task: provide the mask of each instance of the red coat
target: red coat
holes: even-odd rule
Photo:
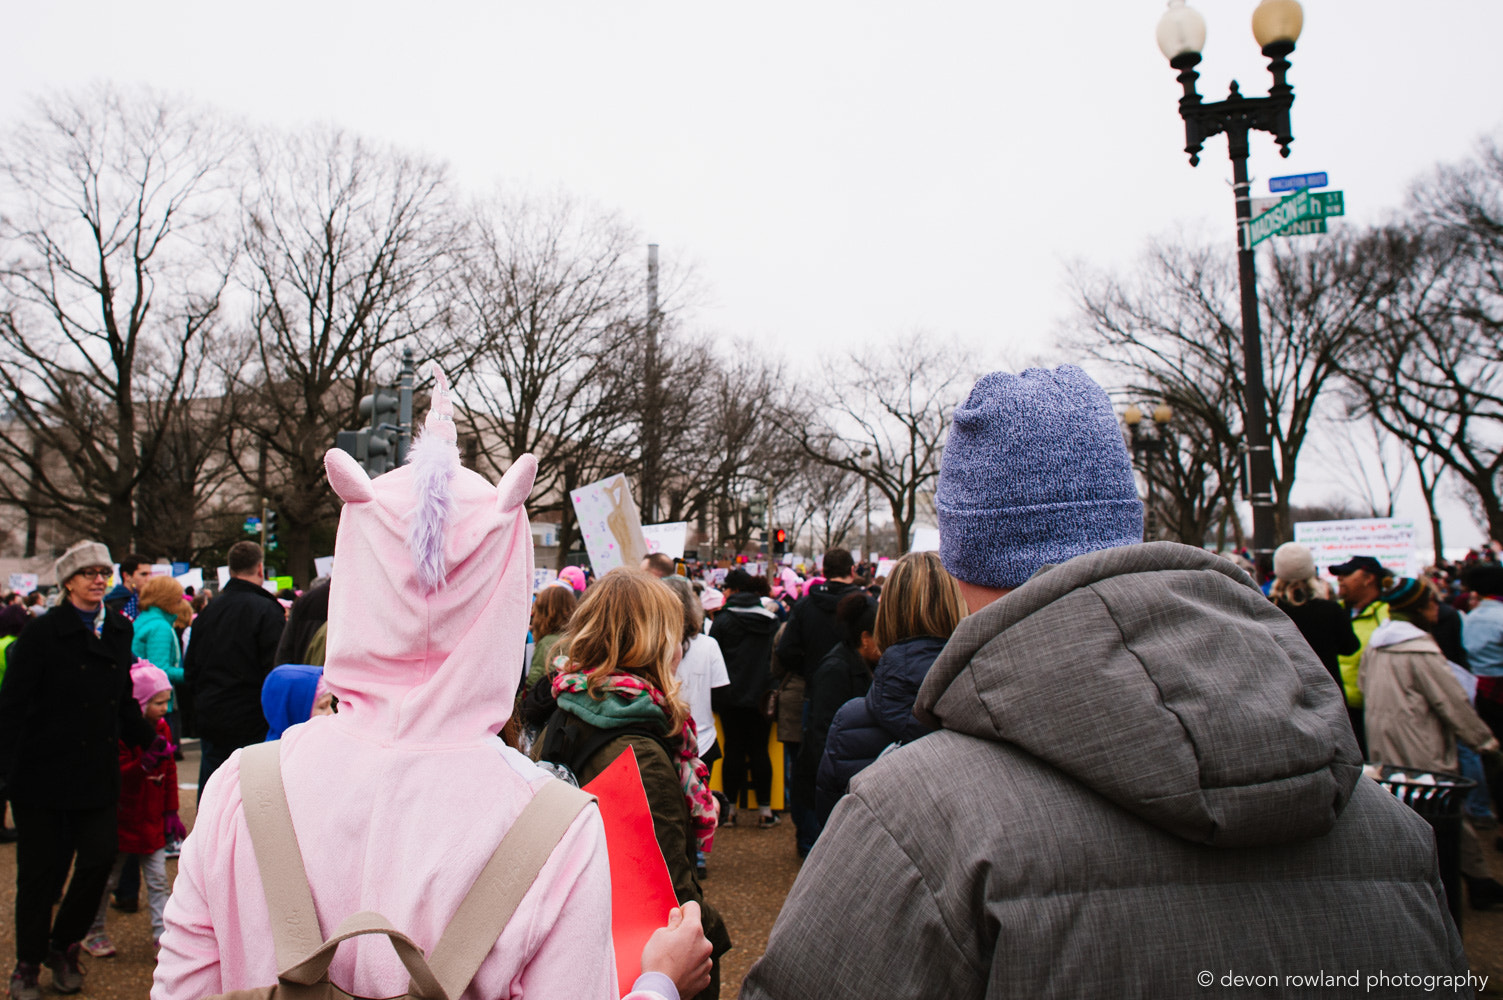
[[[118,849],[121,853],[150,854],[165,846],[164,816],[179,809],[178,777],[175,761],[170,757],[150,774],[143,772],[139,762],[142,751],[121,741],[119,745],[121,792],[118,808]],[[155,722],[158,734],[171,742],[171,730],[164,719]]]

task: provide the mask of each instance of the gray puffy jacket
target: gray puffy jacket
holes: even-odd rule
[[[1338,687],[1291,623],[1230,563],[1195,548],[1155,542],[1089,554],[1042,572],[1016,591],[966,619],[929,672],[915,710],[942,729],[886,756],[858,775],[809,857],[741,994],[747,998],[1013,997],[1403,996],[1415,987],[1367,985],[1369,973],[1467,975],[1467,960],[1444,903],[1429,825],[1365,777]],[[1283,978],[1320,972],[1359,976],[1356,987],[1301,990]],[[1222,987],[1222,976],[1278,976],[1274,990]]]

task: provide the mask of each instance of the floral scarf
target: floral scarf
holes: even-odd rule
[[[685,717],[677,755],[680,780],[690,817],[690,822],[699,850],[710,852],[718,822],[718,804],[709,788],[709,769],[694,751],[698,745],[696,728],[692,717]],[[654,720],[667,725],[666,695],[645,680],[632,674],[617,672],[609,676],[601,689],[634,711],[633,715],[651,714]],[[593,699],[586,676],[581,672],[560,673],[552,682],[552,691],[562,708],[569,694]],[[643,699],[656,708],[656,712],[644,713]]]

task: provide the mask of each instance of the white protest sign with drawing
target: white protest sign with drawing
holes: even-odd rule
[[[1312,551],[1318,574],[1324,574],[1331,567],[1359,555],[1372,556],[1397,576],[1414,576],[1419,569],[1415,551],[1415,528],[1413,519],[1385,518],[1298,522],[1294,524],[1295,541]]]
[[[618,475],[576,489],[571,494],[571,499],[594,573],[598,577],[622,565],[636,569],[647,553],[641,522],[627,479],[624,475]]]
[[[655,524],[643,525],[642,530],[648,554],[661,553],[675,559],[682,559],[686,548],[688,528],[688,522],[667,522]]]
[[[37,589],[39,582],[38,575],[34,573],[11,573],[9,577],[9,588],[12,592],[25,595],[33,592]]]

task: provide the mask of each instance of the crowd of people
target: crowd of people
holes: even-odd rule
[[[536,466],[525,456],[495,485],[462,468],[442,385],[409,465],[373,480],[342,451],[325,459],[331,485],[343,500],[334,571],[286,606],[266,590],[259,547],[235,545],[227,585],[196,612],[177,583],[125,559],[115,593],[108,550],[93,541],[73,546],[54,567],[64,600],[37,618],[23,609],[0,690],[0,765],[18,834],[14,1000],[39,1000],[44,967],[56,993],[82,988],[81,952],[108,956],[107,901],[128,905],[127,871],[144,880],[158,954],[153,1000],[185,1000],[325,978],[353,995],[617,997],[612,888],[603,822],[582,787],[631,752],[676,900],[623,984],[637,1000],[715,999],[735,931],[704,897],[718,828],[772,829],[788,817],[803,866],[742,997],[1193,995],[1202,969],[1395,968],[1472,984],[1430,825],[1365,775],[1379,763],[1436,775],[1477,774],[1461,849],[1467,901],[1479,910],[1503,903],[1477,830],[1492,826],[1503,709],[1503,566],[1482,555],[1460,570],[1402,579],[1363,554],[1332,568],[1333,594],[1305,548],[1281,546],[1265,589],[1229,559],[1184,545],[1142,542],[1143,506],[1108,397],[1076,367],[987,375],[955,414],[935,498],[941,545],[874,568],[832,548],[817,567],[696,567],[660,555],[597,576],[571,566],[533,595],[525,502]],[[190,834],[178,818],[176,759],[185,734],[200,740],[197,815]],[[166,886],[166,853],[184,836],[175,885]],[[783,800],[776,802],[773,745],[782,747]]]

